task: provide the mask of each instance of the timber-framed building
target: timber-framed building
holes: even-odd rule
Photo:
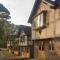
[[[33,40],[34,44],[34,58],[42,60],[55,60],[53,59],[58,60],[60,60],[59,56],[60,58],[60,0],[54,0],[56,1],[48,0],[36,0],[31,13],[29,18],[28,22],[31,23],[31,29],[32,27],[31,31],[32,30],[31,36],[31,40]]]

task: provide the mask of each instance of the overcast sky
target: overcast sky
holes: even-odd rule
[[[0,0],[0,4],[1,3],[9,10],[11,15],[11,19],[10,19],[12,23],[19,25],[22,25],[20,24],[25,25],[29,25],[27,22],[31,11],[35,0]]]

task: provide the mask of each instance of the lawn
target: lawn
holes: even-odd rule
[[[0,51],[0,57],[14,57],[15,55],[11,53],[10,53],[7,51]]]

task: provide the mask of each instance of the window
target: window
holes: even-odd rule
[[[44,23],[44,16],[43,12],[40,16],[40,26],[43,27]]]
[[[25,42],[25,36],[21,36],[21,42]]]
[[[49,16],[47,11],[42,12],[39,16],[38,14],[38,21],[37,19],[38,27],[42,27],[47,26],[49,19],[48,18]]]
[[[26,35],[24,39],[27,40],[27,36]]]
[[[49,50],[54,50],[53,42],[51,41],[49,41]]]
[[[39,15],[34,18],[33,23],[33,29],[36,29],[46,27],[49,23],[49,12],[45,11],[42,11]]]
[[[45,42],[41,41],[39,46],[39,50],[43,51],[44,49],[44,43]]]
[[[38,19],[37,21],[38,25],[37,23],[38,27],[40,24],[40,15],[38,15]]]

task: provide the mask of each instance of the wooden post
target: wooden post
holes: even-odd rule
[[[36,58],[37,60],[38,56],[38,46],[36,42],[34,40],[34,58]]]
[[[41,50],[44,50],[42,49],[43,45],[43,40],[41,43]]]

